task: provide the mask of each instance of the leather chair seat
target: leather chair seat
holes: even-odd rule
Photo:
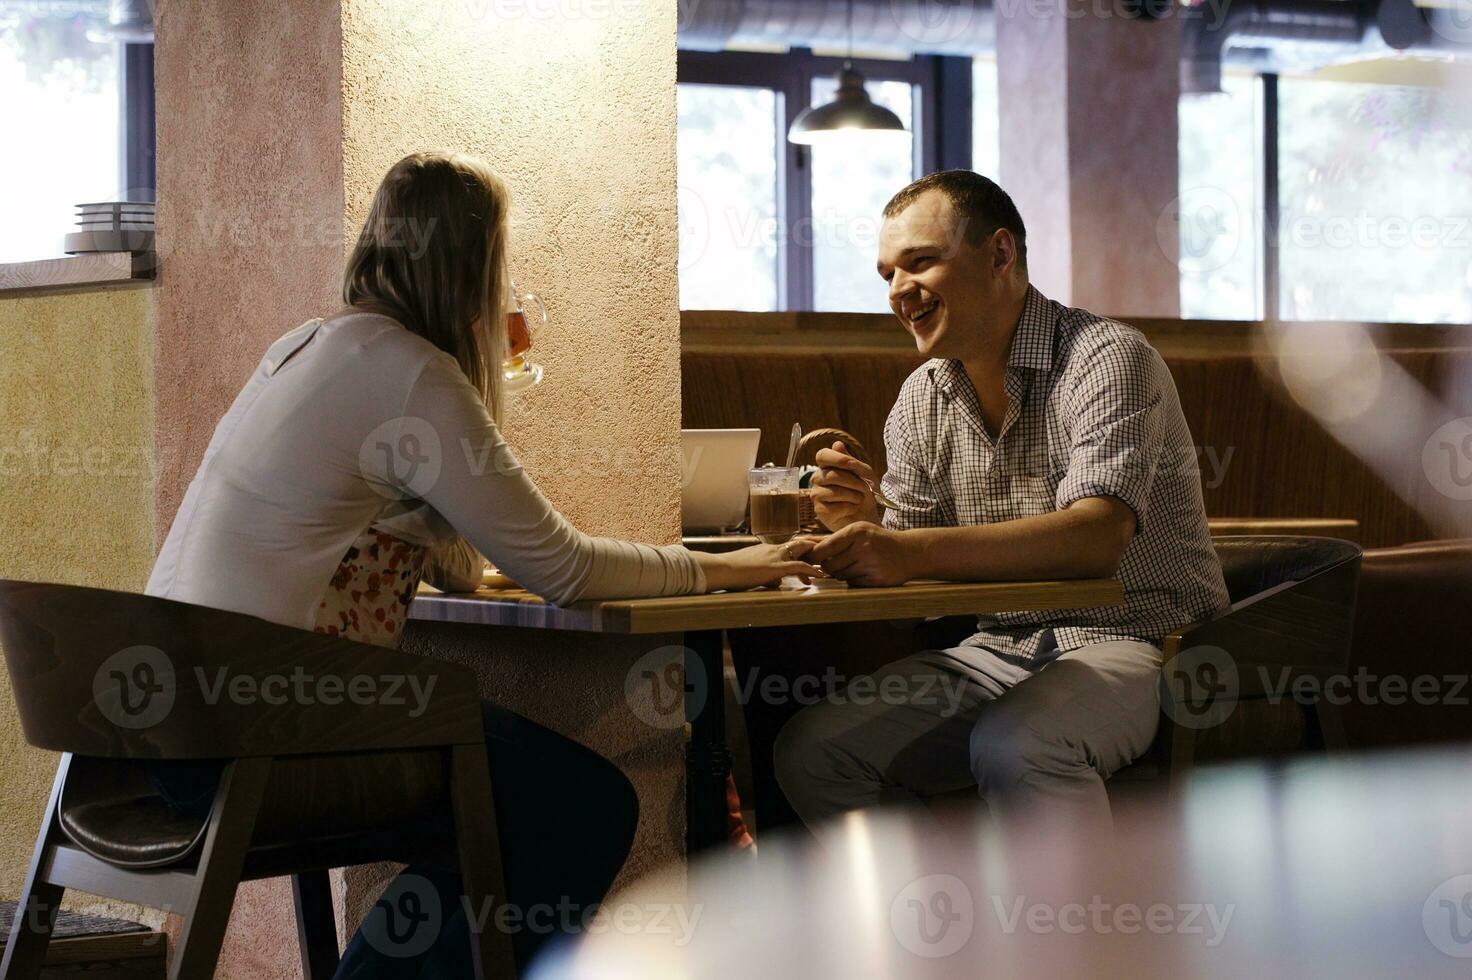
[[[175,863],[187,857],[203,839],[207,822],[176,811],[155,793],[82,802],[61,810],[59,815],[62,828],[74,844],[96,858],[118,866],[134,868],[155,868]]]
[[[253,849],[285,844],[302,847],[301,827],[311,826],[315,840],[330,840],[393,826],[443,819],[446,809],[442,754],[426,751],[339,756],[282,758],[274,763],[251,845]],[[58,810],[59,825],[72,843],[98,859],[123,868],[159,868],[189,859],[204,838],[208,819],[189,816],[170,805],[154,789],[143,763],[78,757],[74,758]]]
[[[1221,565],[1230,600],[1235,603],[1285,583],[1304,579],[1358,553],[1360,549],[1353,543],[1333,538],[1311,538],[1291,536],[1228,536],[1215,539],[1213,543]]]

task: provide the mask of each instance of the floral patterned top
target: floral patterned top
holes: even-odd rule
[[[350,546],[332,577],[318,607],[314,631],[386,647],[397,647],[408,609],[422,576],[429,549],[371,527]]]

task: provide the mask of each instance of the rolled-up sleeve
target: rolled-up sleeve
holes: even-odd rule
[[[1121,499],[1135,513],[1137,534],[1148,518],[1148,504],[1161,452],[1164,428],[1160,415],[1166,368],[1156,351],[1143,341],[1117,337],[1102,345],[1087,361],[1087,367],[1074,382],[1071,403],[1070,444],[1066,474],[1058,487],[1055,506],[1060,510],[1083,498],[1105,496]]]

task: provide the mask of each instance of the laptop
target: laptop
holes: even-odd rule
[[[743,429],[685,429],[681,431],[682,453],[682,526],[685,533],[714,532],[738,528],[745,520],[748,497],[748,472],[755,464],[761,432],[758,428]]]

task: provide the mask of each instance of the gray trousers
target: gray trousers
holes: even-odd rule
[[[1146,642],[1122,640],[1096,643],[1061,654],[1049,640],[1034,661],[1020,661],[974,645],[921,652],[885,666],[861,686],[857,680],[839,694],[802,710],[783,727],[775,746],[776,777],[799,816],[811,828],[847,811],[891,803],[914,803],[974,787],[1001,824],[1038,817],[1069,822],[1080,831],[1108,831],[1112,820],[1103,780],[1147,750],[1157,730],[1160,713],[1157,690],[1163,654]],[[984,633],[967,644],[985,643]]]

